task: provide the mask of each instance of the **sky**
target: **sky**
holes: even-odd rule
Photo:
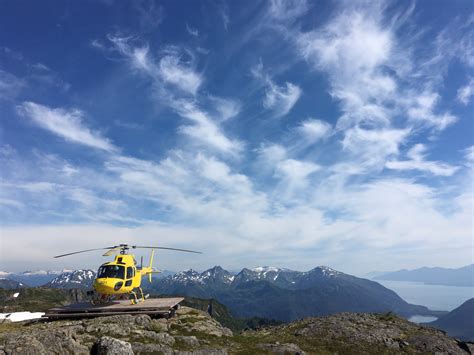
[[[305,271],[322,264],[352,274],[426,266],[459,267],[473,263],[474,247],[474,2],[468,0],[438,1],[249,1],[12,1],[0,1],[0,271],[96,267],[106,260],[99,251],[55,260],[52,255],[124,243],[202,250],[203,255],[158,251],[156,267],[170,270],[203,269],[218,265],[231,270],[267,265]]]

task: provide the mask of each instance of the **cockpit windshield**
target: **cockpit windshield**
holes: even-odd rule
[[[99,268],[97,278],[115,278],[124,279],[125,272],[125,268],[123,266],[115,265],[104,265]]]

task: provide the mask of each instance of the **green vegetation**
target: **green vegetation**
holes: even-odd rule
[[[257,317],[247,318],[236,318],[229,312],[228,308],[214,299],[210,300],[191,297],[186,297],[181,305],[197,309],[206,312],[210,301],[212,301],[213,317],[215,319],[224,326],[234,331],[241,331],[247,329],[257,329],[269,326],[281,325],[284,322]]]
[[[27,288],[19,290],[20,294],[17,298],[12,298],[13,293],[18,291],[14,291],[7,289],[0,289],[0,304],[3,308],[1,310],[7,312],[26,311],[43,312],[50,308],[66,304],[71,302],[73,298],[70,290],[63,290],[40,287],[35,288]]]

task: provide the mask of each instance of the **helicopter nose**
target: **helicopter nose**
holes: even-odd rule
[[[108,284],[107,280],[103,279],[96,279],[93,286],[98,292],[103,293],[108,293],[113,290]]]

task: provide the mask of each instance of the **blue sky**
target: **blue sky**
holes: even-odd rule
[[[168,269],[204,268],[219,264],[230,269],[268,265],[304,270],[323,264],[350,273],[428,266],[458,267],[473,262],[474,70],[474,3],[470,1],[368,2],[336,1],[104,1],[71,2],[3,1],[0,5],[0,145],[1,183],[0,187],[1,249],[0,269],[7,270],[95,266],[102,260],[99,254],[52,261],[52,254],[122,242],[192,248],[206,252],[201,256],[161,253],[158,266]]]

